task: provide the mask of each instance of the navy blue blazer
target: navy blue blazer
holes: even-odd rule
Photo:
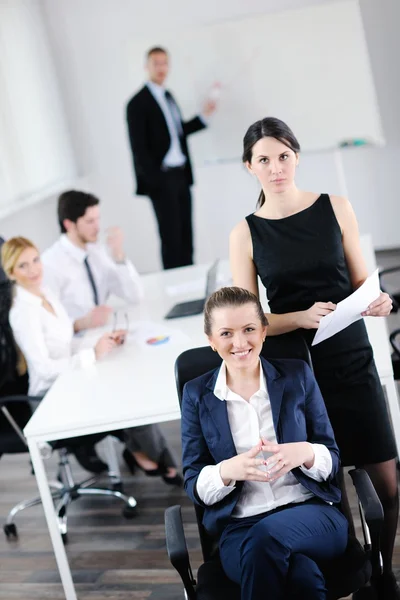
[[[299,468],[293,469],[292,473],[300,483],[318,497],[327,502],[338,503],[342,497],[334,479],[340,467],[339,452],[321,393],[311,370],[304,361],[292,359],[266,360],[261,357],[262,365],[266,378],[276,436],[278,443],[284,443],[306,441],[323,444],[329,449],[332,457],[332,471],[328,481],[318,482],[310,478]],[[185,489],[190,498],[205,509],[203,523],[206,529],[213,535],[220,535],[227,524],[238,500],[244,483],[237,481],[235,489],[222,500],[210,506],[206,506],[200,499],[196,490],[197,479],[203,467],[216,464],[237,455],[229,424],[226,402],[219,399],[213,393],[219,369],[215,369],[187,383],[183,392],[181,429],[182,433],[183,467]]]

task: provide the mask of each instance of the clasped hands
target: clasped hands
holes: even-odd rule
[[[313,447],[309,442],[299,442],[279,444],[271,442],[265,439],[260,439],[259,443],[248,451],[231,458],[223,461],[220,465],[220,475],[224,485],[229,485],[231,481],[255,481],[272,483],[296,467],[304,466],[309,469],[313,466],[315,457]],[[259,458],[259,454],[263,452],[273,453],[267,459]],[[265,471],[259,468],[263,466],[267,467]]]

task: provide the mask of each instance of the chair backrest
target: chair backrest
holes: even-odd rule
[[[8,281],[6,280],[8,279],[1,265],[1,260],[0,262],[0,282]],[[3,237],[0,236],[0,250],[1,252],[1,248],[4,242],[5,241]]]
[[[7,388],[18,380],[17,365],[18,357],[17,350],[9,320],[9,314],[12,298],[12,290],[10,281],[0,282],[0,395],[8,395],[14,393]]]
[[[210,346],[205,346],[191,349],[183,352],[178,357],[175,364],[175,375],[179,401],[181,404],[184,385],[188,382],[220,366],[221,362],[220,356],[212,350]],[[267,359],[294,358],[303,360],[312,368],[312,363],[310,353],[307,344],[302,336],[296,332],[293,333],[270,337],[267,336],[260,355]]]
[[[400,294],[398,281],[396,282],[393,281],[390,276],[396,273],[397,275],[400,271],[400,266],[396,266],[387,268],[379,270],[379,275],[380,287],[383,292],[387,292],[390,296],[392,300],[392,313],[396,313],[399,312],[400,306]],[[393,279],[398,280],[398,275]]]
[[[20,376],[17,371],[17,365],[18,355],[11,327],[8,318],[12,300],[12,287],[9,280],[4,281],[0,280],[0,409],[5,405],[8,411],[8,417],[0,411],[0,454],[7,453],[26,452],[27,448],[9,421],[10,416],[21,431],[30,418],[32,411],[26,396],[28,389],[28,374]],[[20,400],[16,402],[16,395]],[[9,402],[6,401],[9,396]]]
[[[218,354],[212,350],[210,346],[195,348],[185,351],[178,356],[175,365],[175,374],[177,389],[180,404],[181,406],[184,385],[191,380],[208,372],[220,366],[222,361]],[[267,337],[262,349],[261,355],[265,358],[296,358],[304,360],[312,369],[311,357],[307,344],[302,336],[296,332],[279,336]],[[216,549],[216,541],[206,530],[202,524],[204,509],[195,503],[195,509],[204,561],[209,560],[213,555]]]

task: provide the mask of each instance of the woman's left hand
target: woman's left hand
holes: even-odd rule
[[[262,451],[273,453],[266,461],[267,472],[268,476],[268,482],[272,482],[283,476],[296,467],[304,466],[309,469],[313,466],[315,457],[314,451],[312,445],[308,442],[299,442],[293,443],[275,444],[263,439]]]
[[[392,309],[393,304],[389,294],[385,293],[386,292],[381,292],[379,297],[373,302],[368,306],[367,310],[361,313],[362,316],[376,316],[381,317],[388,316]]]

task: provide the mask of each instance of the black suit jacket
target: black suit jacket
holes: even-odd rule
[[[126,114],[129,136],[137,182],[137,195],[150,195],[162,187],[163,175],[161,168],[162,162],[170,146],[171,140],[167,124],[162,110],[146,84],[127,104]],[[187,159],[185,169],[189,185],[193,184],[193,177],[191,163],[186,140],[187,136],[204,128],[204,123],[199,117],[195,117],[189,121],[185,122],[181,119],[183,133],[180,137],[181,150]],[[172,100],[176,103],[171,95]]]

